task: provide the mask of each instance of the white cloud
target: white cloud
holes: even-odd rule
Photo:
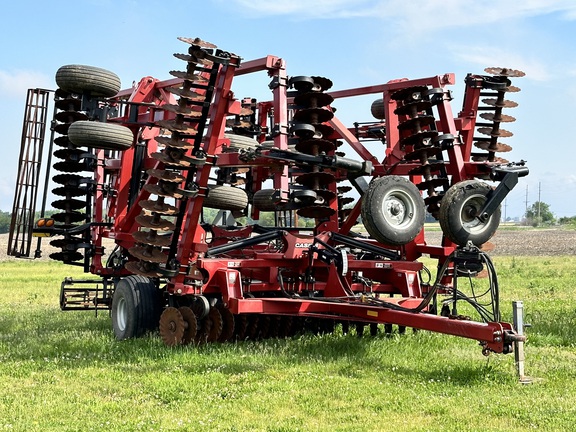
[[[459,47],[454,49],[454,55],[463,61],[481,66],[482,68],[488,65],[499,67],[504,67],[521,70],[526,73],[526,79],[538,81],[546,81],[552,79],[553,73],[548,69],[544,63],[535,58],[528,58],[520,54],[507,51],[503,49],[497,49],[493,47]]]
[[[511,19],[553,13],[562,13],[565,19],[576,19],[576,3],[572,0],[502,0],[489,5],[484,2],[477,2],[457,0],[421,0],[417,1],[395,0],[317,0],[313,2],[306,0],[216,0],[225,6],[234,3],[249,16],[285,15],[300,19],[339,18],[349,18],[362,17],[389,20],[403,28],[419,34],[435,29],[494,23]]]
[[[331,18],[339,16],[356,16],[355,9],[371,3],[369,0],[315,0],[313,3],[308,0],[277,0],[273,1],[267,0],[217,0],[223,4],[236,3],[241,9],[260,16],[267,15],[292,15],[300,19],[313,18],[317,19],[322,17]]]
[[[26,100],[26,93],[29,88],[49,88],[53,86],[52,79],[42,73],[34,71],[19,70],[11,71],[0,70],[0,91],[5,98],[9,98],[13,97],[22,100]]]

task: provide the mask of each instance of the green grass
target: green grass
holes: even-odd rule
[[[526,372],[539,380],[529,386],[517,383],[513,355],[482,357],[480,348],[474,341],[425,332],[400,336],[357,339],[354,335],[305,336],[292,339],[210,345],[203,347],[166,348],[156,335],[117,343],[113,338],[107,313],[61,312],[57,306],[60,281],[66,276],[82,277],[76,269],[56,263],[11,261],[0,264],[0,431],[132,431],[155,430],[290,431],[294,430],[365,431],[480,431],[572,430],[576,409],[576,299],[571,288],[576,277],[576,256],[547,258],[521,257],[496,259],[500,280],[504,318],[510,320],[510,300],[524,300],[529,323]]]

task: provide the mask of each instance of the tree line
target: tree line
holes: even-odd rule
[[[538,226],[555,225],[553,224],[566,225],[576,225],[576,216],[566,217],[561,217],[557,219],[551,210],[550,205],[544,202],[538,201],[530,206],[526,211],[524,221],[525,225]]]

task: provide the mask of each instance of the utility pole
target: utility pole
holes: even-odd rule
[[[526,185],[525,202],[525,216],[526,216],[528,208],[528,185]]]
[[[538,193],[538,208],[537,212],[538,214],[538,221],[540,221],[540,216],[541,198],[541,182],[539,182]]]

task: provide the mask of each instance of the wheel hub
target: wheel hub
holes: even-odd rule
[[[119,330],[123,331],[126,329],[127,315],[127,308],[126,301],[124,298],[120,298],[118,302],[117,311],[117,323]]]
[[[410,203],[405,197],[395,196],[395,195],[388,198],[384,203],[385,207],[385,215],[391,224],[399,226],[409,223],[413,213],[410,208]]]

